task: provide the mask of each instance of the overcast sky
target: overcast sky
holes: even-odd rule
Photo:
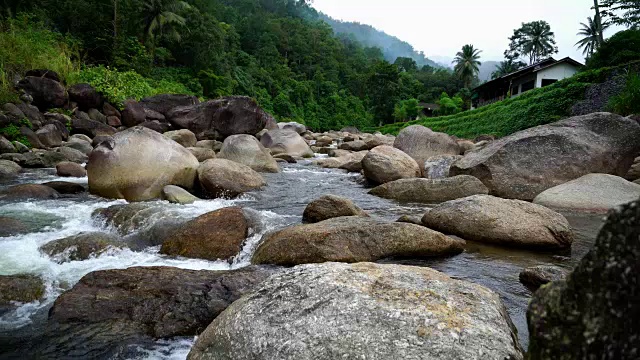
[[[313,0],[313,7],[336,19],[367,24],[410,43],[417,51],[424,51],[427,57],[445,56],[452,57],[465,44],[472,44],[483,51],[482,56],[484,60],[502,60],[504,51],[508,45],[508,37],[524,22],[543,20],[549,22],[555,34],[559,50],[558,58],[570,56],[580,61],[585,60],[581,52],[574,45],[579,38],[576,34],[579,30],[581,22],[586,22],[586,18],[593,15],[592,0],[411,0]],[[609,30],[605,35],[614,34],[615,30]]]

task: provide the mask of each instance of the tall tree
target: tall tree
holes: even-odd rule
[[[599,46],[601,45],[600,38],[602,31],[609,27],[609,23],[598,23],[590,17],[587,18],[587,23],[581,23],[582,29],[576,34],[583,37],[575,44],[578,48],[583,50],[583,54],[588,57],[591,57]]]
[[[495,79],[514,72],[525,66],[523,62],[511,60],[512,59],[508,59],[501,62],[496,66],[496,70],[491,74],[491,79]]]
[[[178,14],[179,12],[191,8],[187,2],[178,0],[146,0],[143,4],[143,9],[144,15],[143,20],[144,32],[143,36],[145,45],[151,45],[152,53],[154,52],[157,35],[166,35],[176,40],[180,40],[180,34],[176,29],[175,25],[184,26],[186,22],[185,18]]]
[[[558,52],[555,40],[555,34],[551,30],[550,25],[545,21],[541,20],[527,23],[523,23],[521,28],[514,30],[514,34],[509,38],[510,42],[509,48],[505,52],[505,58],[515,61],[523,56],[529,58],[529,64],[533,64]]]
[[[454,69],[455,73],[462,79],[465,87],[470,89],[473,79],[477,77],[481,63],[480,60],[479,62],[481,50],[475,49],[473,45],[468,44],[463,46],[462,50],[457,53],[452,63],[455,64]]]
[[[595,12],[594,23],[595,30],[597,31],[596,36],[596,42],[597,46],[601,46],[604,41],[604,32],[603,21],[602,16],[600,10],[599,0],[594,0],[594,8]],[[580,24],[584,26],[583,22]],[[588,22],[591,22],[590,18]]]
[[[603,9],[602,14],[610,19],[611,22],[617,25],[622,25],[634,29],[640,28],[640,0],[602,0],[600,5]]]

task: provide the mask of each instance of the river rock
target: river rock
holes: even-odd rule
[[[389,146],[384,145],[375,148],[368,152],[362,161],[362,165],[365,177],[374,183],[381,184],[405,178],[415,178],[420,176],[421,172],[419,167],[415,160],[400,150]]]
[[[369,150],[370,148],[364,141],[360,140],[354,140],[356,141],[347,142],[340,144],[339,149],[343,150],[356,151],[362,151]]]
[[[184,224],[164,242],[160,251],[162,254],[209,260],[229,259],[238,254],[249,232],[249,225],[241,208],[237,207],[225,208],[202,215]]]
[[[627,173],[625,177],[625,178],[634,181],[632,180],[640,179],[640,157],[637,157],[634,161],[633,165],[631,167]]]
[[[88,111],[89,118],[95,121],[102,122],[100,123],[106,124],[107,122],[107,117],[98,110],[94,108],[93,108]]]
[[[368,154],[368,151],[360,151],[362,152],[348,153],[346,154],[338,157],[333,157],[315,160],[314,159],[313,164],[324,168],[341,168],[353,162],[357,162],[361,163],[363,158]]]
[[[281,123],[277,123],[278,128],[281,129],[287,129],[292,130],[296,132],[301,135],[307,131],[307,129],[305,125],[295,122],[279,122]]]
[[[199,182],[205,192],[210,196],[215,198],[220,197],[234,197],[243,193],[259,189],[267,184],[261,175],[247,166],[239,163],[224,159],[210,159],[201,164],[197,171]]]
[[[55,151],[34,151],[32,152],[21,154],[23,155],[23,159],[20,163],[21,166],[27,168],[53,168],[57,163],[68,160],[63,154]]]
[[[72,162],[59,162],[56,166],[57,175],[64,177],[84,177],[88,175],[84,167],[79,164]]]
[[[121,122],[124,126],[129,127],[133,127],[138,125],[146,121],[146,117],[145,110],[144,106],[138,102],[132,100],[124,101],[124,108],[121,114]]]
[[[215,151],[207,148],[197,147],[190,147],[188,148],[187,148],[196,158],[199,162],[203,162],[210,159],[214,159],[217,157]]]
[[[93,108],[101,108],[104,100],[101,94],[93,87],[89,84],[85,83],[80,83],[72,86],[68,89],[69,99],[78,104],[79,109],[86,111]]]
[[[20,220],[4,216],[0,216],[0,237],[7,237],[22,234],[29,233],[29,228]]]
[[[331,137],[324,135],[316,138],[315,146],[322,147],[331,145],[333,143],[333,139]]]
[[[275,155],[278,154],[285,153],[295,157],[313,157],[314,153],[304,139],[295,131],[288,129],[281,129],[277,130],[270,130],[262,136],[260,141],[263,146],[271,150],[271,153]]]
[[[18,153],[22,154],[30,151],[29,147],[18,141],[13,141],[12,143],[16,149]]]
[[[68,94],[64,86],[57,81],[48,78],[42,77],[27,76],[18,82],[17,87],[22,90],[33,98],[33,104],[38,107],[42,112],[52,108],[61,108],[68,102]]]
[[[181,129],[183,130],[170,131],[163,134],[166,137],[176,142],[186,148],[190,147],[194,147],[197,141],[196,137],[194,133],[185,129]]]
[[[80,140],[76,138],[77,139],[71,139],[63,145],[65,146],[65,147],[74,149],[79,151],[86,156],[88,156],[91,152],[93,150],[93,146],[91,145],[91,141],[88,142],[83,140]]]
[[[104,208],[97,209],[92,213],[92,217],[97,224],[107,228],[112,228],[122,236],[135,236],[134,240],[143,244],[147,243],[152,246],[161,245],[166,238],[181,225],[186,222],[175,209],[168,208],[166,205],[155,203],[129,203],[131,204],[114,205]]]
[[[452,166],[451,175],[465,174],[478,177],[490,190],[492,195],[507,198],[532,200],[539,194],[546,190],[590,173],[600,173],[624,176],[640,151],[640,124],[630,119],[608,113],[595,113],[568,119],[551,124],[531,128],[494,141],[481,150],[471,152]]]
[[[556,281],[538,290],[531,300],[527,313],[527,318],[530,335],[529,358],[533,360],[557,358],[566,359],[632,359],[638,357],[640,342],[640,307],[636,299],[640,299],[640,221],[640,203],[636,201],[622,206],[610,213],[593,247],[581,261],[565,281]]]
[[[14,145],[8,140],[1,136],[0,137],[0,154],[9,153],[16,153],[17,151]]]
[[[298,162],[297,161],[294,157],[288,154],[278,154],[273,156],[273,158],[277,161],[283,160],[281,161],[294,164]]]
[[[402,216],[396,220],[396,222],[413,224],[423,226],[422,220],[422,216],[418,215],[404,215]]]
[[[268,149],[265,148],[254,136],[242,134],[240,135],[233,135],[226,138],[218,155],[219,158],[233,161],[245,165],[258,172],[266,172],[275,173],[279,172],[279,167]]]
[[[544,250],[569,248],[573,241],[574,235],[568,222],[564,216],[545,207],[520,200],[508,200],[486,195],[476,195],[446,202],[435,207],[425,214],[422,222],[428,227],[469,240],[492,244]]]
[[[450,169],[453,164],[457,161],[463,157],[459,155],[437,155],[426,160],[424,164],[424,177],[430,179],[443,179],[449,177]]]
[[[196,105],[200,103],[197,97],[192,95],[170,94],[161,94],[141,99],[140,104],[146,108],[154,111],[166,116],[169,111],[179,106],[185,106]]]
[[[201,140],[196,143],[196,147],[208,149],[213,150],[217,152],[221,150],[223,143],[215,140]]]
[[[6,179],[16,177],[22,170],[23,169],[19,165],[12,161],[6,160],[0,160],[0,179]]]
[[[429,158],[438,155],[461,155],[461,150],[456,141],[452,139],[449,135],[442,133],[435,132],[430,129],[420,125],[412,125],[401,130],[395,140],[394,147],[402,151],[413,158],[419,165],[422,171],[425,163]]]
[[[527,268],[522,270],[519,275],[519,279],[521,283],[534,290],[536,290],[543,285],[553,281],[565,280],[568,270],[557,266],[549,265],[540,265]]]
[[[163,188],[163,198],[167,200],[172,203],[180,204],[184,205],[191,204],[200,199],[191,194],[187,191],[177,186],[172,185],[168,185]]]
[[[481,181],[474,177],[465,175],[441,179],[426,179],[422,178],[406,179],[397,180],[383,184],[369,191],[370,194],[385,198],[406,202],[425,203],[438,203],[481,194],[488,194],[488,190]]]
[[[20,131],[20,135],[24,136],[27,140],[28,144],[33,148],[41,149],[45,149],[47,147],[40,141],[39,137],[33,130],[26,126],[21,126],[19,130]]]
[[[45,288],[43,281],[37,276],[25,274],[18,275],[0,275],[0,315],[16,306],[14,306],[11,302],[28,303],[39,300],[44,296]]]
[[[66,160],[79,164],[87,163],[89,157],[79,150],[66,146],[61,146],[54,151],[61,154],[62,154]]]
[[[325,195],[309,203],[305,209],[303,215],[303,223],[315,223],[337,217],[352,216],[368,216],[365,212],[350,200],[345,198],[333,195]]]
[[[50,182],[46,182],[41,185],[47,186],[55,190],[61,194],[77,194],[81,193],[86,192],[87,189],[83,186],[77,183],[62,181],[54,181]]]
[[[640,198],[640,185],[635,184],[620,177],[606,174],[589,174],[582,177],[554,187],[544,191],[534,199],[534,203],[552,208],[599,212],[606,212],[614,207],[634,201]]]
[[[352,262],[374,261],[388,257],[409,258],[420,258],[458,254],[463,251],[464,242],[447,237],[440,233],[421,226],[411,224],[386,222],[365,217],[339,217],[317,223],[293,226],[265,235],[253,256],[252,264],[274,264],[288,266],[309,263],[318,263],[330,261],[354,263]]]
[[[16,201],[33,200],[40,200],[55,199],[59,197],[59,194],[53,189],[44,185],[34,184],[22,184],[18,185],[12,186],[0,193],[0,200]]]
[[[482,286],[461,280],[456,280],[429,268],[397,265],[382,265],[369,263],[349,264],[328,263],[299,266],[287,270],[268,279],[257,289],[235,302],[216,318],[198,338],[187,358],[193,360],[224,359],[294,359],[298,360],[375,359],[523,359],[515,329],[498,294]]]
[[[63,263],[71,261],[82,261],[101,254],[111,249],[118,248],[122,248],[127,247],[125,243],[121,241],[118,237],[110,234],[97,232],[86,232],[72,236],[52,241],[40,247],[40,251],[51,257],[58,263]]]
[[[106,124],[96,121],[89,119],[85,119],[76,117],[71,120],[72,131],[71,129],[72,134],[83,134],[92,138],[101,135],[106,135],[110,136],[116,133],[116,129]]]
[[[109,140],[102,143],[96,147],[90,155],[87,170],[90,193],[109,198],[123,198],[129,201],[142,201],[161,198],[162,189],[167,185],[175,185],[187,188],[193,188],[195,177],[200,162],[186,149],[175,142],[154,131],[141,127],[135,127],[116,134]]]
[[[24,164],[26,160],[26,156],[24,154],[16,153],[7,153],[3,154],[0,154],[0,159],[10,161],[19,164]]]

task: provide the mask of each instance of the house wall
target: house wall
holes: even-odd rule
[[[512,92],[512,97],[516,97],[523,93],[522,90],[522,85],[528,82],[532,81],[536,82],[537,81],[536,76],[536,74],[530,74],[526,76],[512,81],[512,89],[515,89]],[[515,90],[516,88],[517,90],[516,92]]]
[[[561,63],[537,72],[536,89],[542,87],[542,80],[544,79],[561,80],[572,76],[579,71],[576,66],[566,63]]]

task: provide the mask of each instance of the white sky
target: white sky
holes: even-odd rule
[[[409,43],[418,51],[424,51],[427,57],[442,56],[453,58],[464,44],[472,44],[483,51],[481,60],[502,60],[504,51],[508,45],[508,37],[524,22],[543,20],[549,22],[555,34],[559,51],[556,58],[570,56],[579,61],[585,60],[581,52],[573,45],[580,39],[576,34],[579,30],[581,22],[586,22],[586,18],[593,15],[593,0],[404,0],[313,0],[313,7],[336,19],[364,23],[374,27]],[[604,36],[614,34],[616,29],[609,29]]]

